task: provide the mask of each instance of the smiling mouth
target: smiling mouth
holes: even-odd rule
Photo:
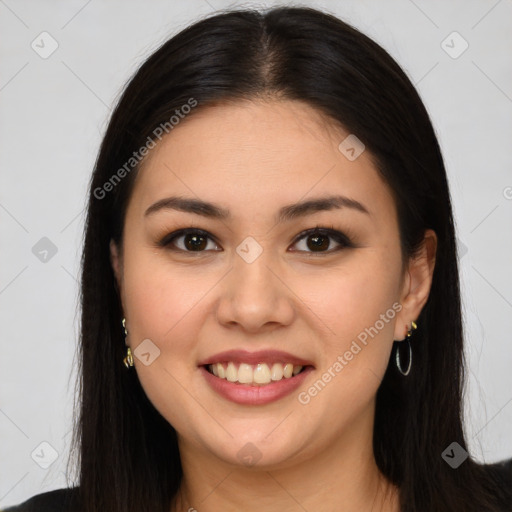
[[[290,379],[303,372],[306,368],[310,368],[310,366],[293,365],[292,363],[275,363],[271,364],[263,363],[259,363],[255,365],[244,363],[235,363],[231,361],[227,362],[203,365],[207,371],[214,376],[232,383],[249,385],[254,386],[263,386],[283,380]]]

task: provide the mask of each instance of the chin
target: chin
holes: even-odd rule
[[[208,451],[227,464],[261,470],[279,469],[298,461],[298,454],[303,446],[309,444],[301,438],[301,434],[297,432],[283,431],[278,435],[272,431],[277,425],[275,418],[272,422],[264,421],[264,427],[257,428],[257,421],[251,420],[251,428],[230,429],[229,424],[225,426],[233,437],[224,432],[221,442],[219,436],[209,432],[208,439],[203,439],[203,447],[207,447]],[[269,422],[273,426],[268,428]]]

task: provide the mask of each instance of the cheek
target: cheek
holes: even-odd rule
[[[361,272],[343,276],[339,279],[325,279],[324,296],[310,307],[322,321],[317,323],[325,324],[330,328],[318,344],[320,365],[316,372],[316,378],[310,381],[308,385],[298,390],[298,402],[304,406],[302,420],[305,427],[313,428],[320,418],[325,418],[326,428],[334,432],[342,428],[368,409],[377,392],[388,365],[393,339],[395,318],[401,306],[395,300],[395,283],[383,274]]]
[[[125,290],[126,314],[130,321],[130,345],[135,348],[148,338],[156,345],[158,356],[147,366],[135,356],[135,365],[139,380],[150,401],[172,426],[180,430],[190,429],[201,413],[194,400],[190,400],[189,392],[194,394],[191,383],[193,374],[197,371],[196,364],[198,358],[196,342],[200,339],[204,313],[204,304],[201,300],[215,282],[214,278],[210,285],[207,276],[200,277],[184,267],[166,265],[160,258],[140,251],[125,259]],[[187,392],[183,388],[185,382]]]
[[[194,339],[193,325],[189,324],[189,317],[200,305],[200,300],[208,289],[208,279],[204,275],[200,277],[192,270],[184,266],[170,265],[165,259],[165,255],[156,255],[149,252],[140,251],[125,259],[125,298],[127,313],[137,331],[138,336],[154,338],[156,342],[167,346],[176,337],[180,338],[185,326],[187,327],[187,338]]]
[[[323,349],[319,359],[324,370],[332,367],[338,360],[338,356],[342,357],[343,372],[339,371],[337,375],[345,374],[345,378],[354,380],[355,384],[369,372],[375,374],[379,379],[384,373],[388,362],[393,340],[394,328],[397,314],[401,307],[397,300],[397,284],[399,277],[399,260],[386,259],[380,251],[366,248],[356,257],[338,270],[334,269],[309,281],[309,286],[297,286],[297,294],[303,299],[312,313],[310,317],[315,323],[317,331],[321,330],[324,334],[321,345]]]
[[[312,311],[322,319],[326,327],[330,327],[332,334],[346,339],[348,334],[353,335],[367,327],[374,324],[387,309],[391,307],[397,296],[397,284],[399,276],[397,263],[380,259],[378,252],[365,249],[366,253],[343,266],[321,273],[317,273],[309,279],[302,279],[297,281],[298,295],[305,300]]]

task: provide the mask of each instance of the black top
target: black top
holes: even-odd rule
[[[60,489],[38,494],[18,505],[10,507],[6,509],[0,509],[0,512],[82,512],[78,502],[78,487]]]
[[[4,509],[0,509],[0,512],[82,512],[78,502],[78,487],[74,487],[55,490],[36,495],[21,504]],[[512,490],[512,458],[495,464],[490,464],[486,466],[490,473],[501,489],[502,487],[508,495]],[[512,512],[512,503],[503,504],[504,507],[503,512]]]

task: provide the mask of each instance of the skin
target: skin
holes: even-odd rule
[[[219,105],[198,110],[175,127],[152,151],[138,175],[126,215],[122,248],[111,243],[112,263],[119,286],[132,351],[147,337],[160,349],[160,355],[147,367],[135,356],[135,370],[150,401],[177,431],[184,474],[181,490],[170,510],[227,511],[399,511],[397,491],[377,469],[372,448],[375,396],[389,361],[393,340],[402,340],[426,303],[431,286],[437,242],[435,232],[427,229],[421,253],[402,269],[396,208],[389,189],[380,177],[367,150],[351,162],[337,148],[348,133],[305,103],[288,100],[263,100]],[[299,390],[271,404],[253,406],[239,405],[222,398],[207,385],[197,365],[204,358],[231,348],[249,350],[280,349],[312,361],[316,368]],[[318,380],[365,328],[372,326],[396,303],[402,308],[307,405],[299,403],[297,395]],[[274,217],[280,206],[335,193],[363,202],[371,216],[347,208],[316,212],[278,225]],[[234,218],[222,221],[173,210],[162,210],[144,218],[146,208],[171,194],[208,200],[230,210]],[[334,239],[318,250],[307,245],[308,237],[296,239],[301,232],[319,225],[346,233],[356,247],[344,247]],[[174,241],[175,250],[157,244],[167,234],[192,226],[209,232],[201,253],[186,248],[183,236]],[[235,250],[248,235],[256,239],[264,252],[250,265]],[[236,454],[250,441],[262,456],[255,466],[246,466]]]

